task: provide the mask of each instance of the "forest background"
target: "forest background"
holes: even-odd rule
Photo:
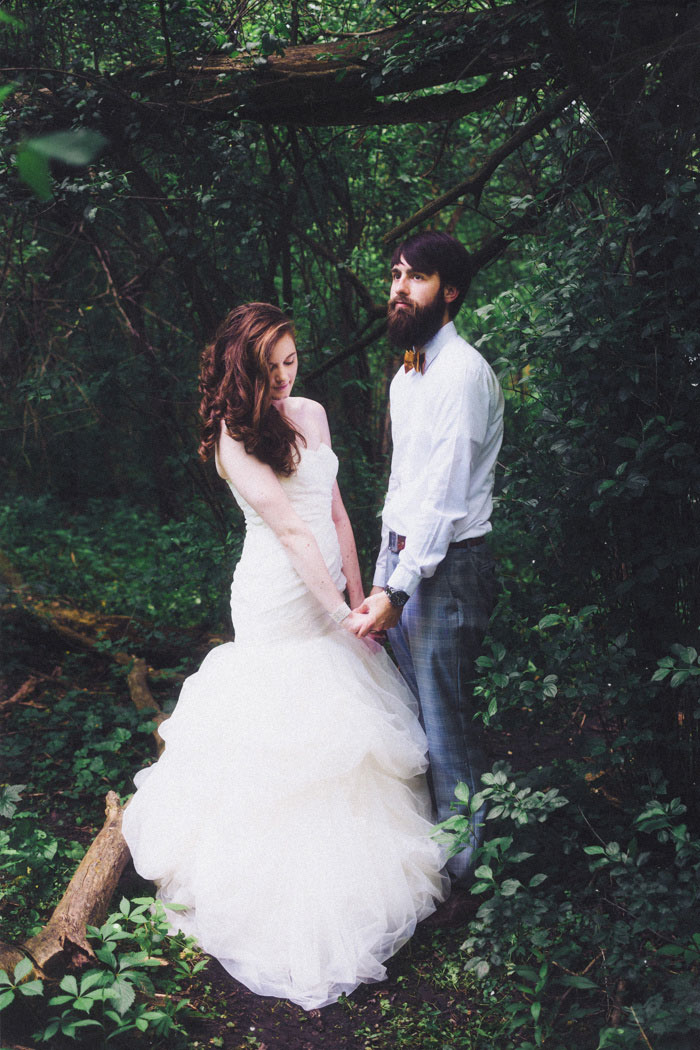
[[[484,783],[491,832],[478,869],[479,912],[450,958],[455,1001],[448,1030],[413,1006],[382,1008],[380,1025],[352,1046],[696,1048],[700,1035],[698,636],[699,365],[698,3],[690,0],[474,0],[464,3],[201,0],[13,0],[0,7],[2,182],[0,397],[3,773],[3,941],[26,942],[45,922],[100,821],[106,789],[129,795],[132,771],[149,759],[153,712],[132,710],[126,681],[140,656],[144,691],[169,710],[179,681],[216,637],[227,637],[227,590],[243,531],[226,490],[196,457],[198,353],[228,309],[246,299],[279,302],[295,319],[301,356],[300,391],[325,403],[340,460],[340,480],[369,580],[388,465],[387,388],[398,362],[383,337],[388,258],[399,238],[426,225],[453,233],[473,251],[475,277],[457,326],[497,369],[507,394],[506,436],[500,463],[493,538],[504,585],[477,680],[478,716],[496,764]],[[124,899],[121,916],[133,926],[126,965],[114,920],[94,929],[97,967],[78,983],[62,961],[61,994],[29,963],[10,968],[0,991],[0,1009],[44,1041],[113,1039],[117,1045],[189,1045],[200,965],[167,948],[145,907]],[[154,954],[168,965],[150,974]]]

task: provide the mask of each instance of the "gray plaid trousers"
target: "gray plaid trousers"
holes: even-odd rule
[[[450,549],[432,578],[423,579],[405,607],[398,626],[389,631],[389,639],[402,674],[419,701],[422,722],[428,741],[430,765],[428,777],[437,820],[441,821],[453,814],[454,789],[459,780],[466,782],[473,793],[481,789],[480,777],[486,768],[479,727],[473,719],[474,709],[472,688],[475,666],[495,603],[498,587],[493,556],[486,542],[473,547]],[[456,884],[468,882],[472,853],[481,840],[484,812],[480,811],[471,819],[475,838],[471,845],[448,862],[447,869]],[[398,563],[398,555],[389,552],[387,568],[387,579]]]

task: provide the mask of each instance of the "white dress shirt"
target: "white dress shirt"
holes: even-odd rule
[[[404,370],[403,364],[391,383],[390,396],[393,448],[391,474],[382,516],[382,540],[373,583],[413,594],[421,579],[431,577],[445,556],[450,543],[483,535],[492,530],[490,520],[496,462],[503,435],[503,393],[494,371],[478,351],[459,336],[453,323],[449,322],[425,346],[424,374]],[[407,538],[396,568],[386,582],[386,569],[390,530]]]

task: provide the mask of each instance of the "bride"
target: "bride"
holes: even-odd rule
[[[245,515],[246,538],[230,591],[235,641],[218,646],[185,683],[172,717],[159,729],[167,745],[160,761],[136,775],[137,790],[124,815],[123,832],[139,874],[156,882],[164,905],[179,903],[185,910],[167,911],[172,925],[191,935],[236,978],[258,994],[287,998],[307,1009],[324,1006],[363,983],[385,978],[385,963],[448,893],[442,851],[433,838],[424,779],[427,747],[412,695],[384,651],[355,637],[365,618],[349,609],[362,603],[362,586],[352,529],[336,483],[337,464],[323,407],[309,399],[291,396],[298,366],[292,324],[276,306],[253,302],[232,311],[203,355],[201,375],[202,458],[215,457],[217,469]]]

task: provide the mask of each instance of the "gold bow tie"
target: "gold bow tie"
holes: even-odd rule
[[[406,373],[412,369],[422,375],[424,364],[424,359],[425,355],[422,351],[410,350],[406,350],[404,357],[404,369]]]

